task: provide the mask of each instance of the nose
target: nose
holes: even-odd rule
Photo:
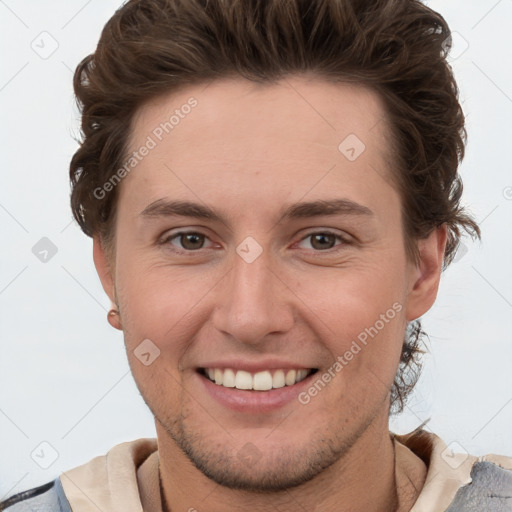
[[[276,265],[272,265],[271,258],[264,251],[257,259],[249,263],[236,253],[234,254],[232,268],[227,274],[219,285],[220,289],[212,319],[214,327],[218,330],[241,343],[255,345],[261,343],[271,334],[280,334],[285,333],[291,329],[294,321],[293,310],[293,294],[287,286],[285,278],[279,272]]]

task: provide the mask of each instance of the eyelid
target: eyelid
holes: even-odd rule
[[[159,238],[158,245],[171,245],[170,240],[177,238],[182,235],[191,235],[191,234],[204,236],[204,238],[211,241],[208,235],[200,230],[186,230],[182,229],[175,232],[166,232],[163,236]],[[200,249],[194,250],[189,250],[173,246],[175,251],[181,253],[197,253],[201,251],[204,247]]]
[[[351,243],[352,239],[348,235],[337,232],[330,229],[315,229],[306,233],[297,243],[299,243],[316,234],[331,235],[339,239],[342,243],[335,246],[331,248],[322,250],[317,250],[311,249],[312,252],[320,254],[325,253],[330,253],[339,250],[344,246]]]
[[[331,253],[341,249],[346,245],[354,242],[349,235],[340,233],[327,228],[326,229],[316,228],[304,234],[298,241],[293,244],[294,246],[312,236],[318,234],[331,235],[339,239],[341,243],[332,248],[321,250],[310,249],[311,252],[320,254],[325,253]],[[195,230],[191,229],[187,230],[182,229],[175,232],[166,232],[159,240],[159,245],[171,245],[170,241],[182,235],[188,235],[192,234],[204,236],[204,238],[213,243],[208,235],[199,229]],[[210,248],[212,247],[205,247],[194,250],[188,250],[173,246],[175,252],[191,254],[200,252],[201,250]]]

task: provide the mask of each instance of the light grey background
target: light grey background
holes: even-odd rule
[[[78,138],[78,116],[72,93],[72,71],[83,57],[93,51],[104,24],[121,2],[100,0],[47,2],[0,0],[0,33],[3,63],[0,69],[1,153],[0,223],[2,238],[0,289],[1,348],[0,369],[0,498],[51,480],[65,470],[85,462],[123,441],[155,436],[153,418],[140,397],[128,369],[121,333],[108,325],[105,315],[110,305],[100,285],[92,262],[92,243],[71,220],[69,204],[68,165]],[[423,319],[431,340],[431,354],[425,358],[425,369],[417,391],[404,415],[391,421],[392,430],[405,434],[430,417],[427,428],[437,433],[448,443],[477,455],[491,452],[512,455],[512,174],[510,168],[512,97],[512,0],[436,0],[427,3],[442,14],[456,33],[453,64],[467,118],[469,138],[466,158],[461,169],[465,185],[465,201],[483,229],[483,244],[467,242],[456,263],[444,273],[437,303]],[[48,237],[57,248],[57,253],[44,264],[31,251],[42,237]]]

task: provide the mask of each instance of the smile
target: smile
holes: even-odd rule
[[[317,369],[277,369],[261,371],[254,373],[242,370],[236,370],[229,368],[224,369],[218,368],[200,368],[199,372],[213,382],[220,386],[228,388],[234,388],[242,390],[266,391],[293,385],[303,380],[311,374],[316,373]]]

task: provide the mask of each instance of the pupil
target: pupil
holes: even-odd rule
[[[196,249],[200,248],[202,242],[201,237],[203,235],[193,234],[184,234],[186,235],[182,235],[181,240],[183,247],[187,248],[188,249]],[[197,246],[197,242],[199,239],[199,247]],[[196,242],[196,245],[194,245],[194,238]],[[192,239],[192,243],[190,245],[189,243]]]
[[[334,235],[326,234],[321,234],[317,235],[313,235],[313,239],[314,241],[313,246],[316,248],[325,249],[331,247],[326,247],[324,243],[323,245],[322,242],[319,247],[315,247],[315,243],[320,240],[325,240],[330,237],[332,242],[333,236]]]

